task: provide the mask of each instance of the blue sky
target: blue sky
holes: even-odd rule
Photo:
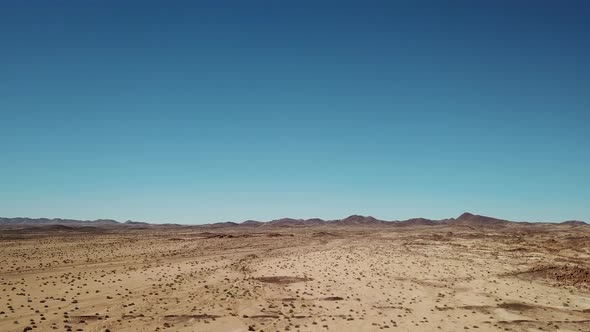
[[[590,220],[590,5],[585,1],[199,1],[10,1],[0,3],[0,216],[131,219],[155,222],[201,223],[230,220],[319,217],[329,219],[359,213],[386,219],[453,217],[465,211],[517,220]]]

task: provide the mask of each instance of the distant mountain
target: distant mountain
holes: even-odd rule
[[[340,220],[333,221],[333,223],[340,225],[379,225],[387,223],[386,221],[380,220],[375,218],[371,216],[353,215],[350,216]]]
[[[409,219],[395,222],[396,225],[401,226],[407,226],[422,225],[426,226],[427,225],[432,225],[441,224],[443,221],[427,219],[425,218],[411,218],[413,219]]]
[[[295,227],[308,226],[319,225],[327,222],[319,218],[307,219],[282,218],[266,222],[260,224],[267,227],[269,226],[284,227]]]
[[[277,219],[265,222],[249,220],[239,224],[240,226],[259,227],[304,227],[320,225],[332,225],[336,226],[355,225],[375,225],[387,223],[386,221],[376,219],[376,218],[369,216],[352,215],[347,218],[327,221],[319,218],[303,219],[285,218]]]
[[[436,226],[453,225],[475,227],[504,227],[516,224],[522,226],[539,224],[537,223],[517,222],[464,212],[457,218],[435,220],[424,218],[414,218],[398,221],[389,221],[381,220],[371,216],[352,215],[342,219],[330,220],[325,220],[317,218],[305,219],[283,218],[265,222],[253,220],[249,220],[239,223],[228,221],[205,225],[151,224],[144,222],[127,220],[123,223],[109,219],[88,220],[35,218],[4,218],[0,217],[0,226],[4,228],[19,228],[33,226],[39,226],[60,225],[74,227],[99,227],[103,228],[126,227],[132,228],[149,227],[213,227],[217,228],[234,227],[307,227],[320,225],[333,226],[374,226],[378,225],[385,226]],[[573,220],[558,223],[562,225],[579,226],[587,226],[587,222]]]
[[[588,225],[587,223],[583,221],[573,220],[570,220],[566,221],[559,223],[563,225],[578,226],[584,226]]]
[[[456,219],[448,222],[449,224],[456,225],[479,226],[504,226],[514,222],[512,222],[507,220],[499,219],[491,217],[484,216],[471,214],[472,213],[465,212]]]
[[[3,229],[3,233],[8,234],[17,232],[19,234],[36,234],[58,233],[62,232],[69,233],[73,232],[82,233],[102,233],[107,231],[107,227],[83,226],[67,226],[58,224],[48,225],[25,225],[21,224],[16,227],[10,227],[6,229]]]
[[[261,227],[302,227],[318,225],[347,226],[369,226],[374,225],[397,226],[435,226],[454,225],[476,227],[503,227],[515,224],[523,226],[536,224],[538,223],[517,222],[485,216],[465,212],[457,218],[452,218],[437,220],[422,218],[414,218],[398,221],[387,221],[378,219],[371,216],[352,215],[342,219],[332,220],[325,220],[317,218],[309,219],[301,219],[285,218],[277,219],[266,222],[250,220],[237,224],[238,226]],[[588,225],[580,221],[567,221],[562,223],[566,225]]]
[[[264,225],[267,226],[272,226],[287,227],[291,226],[302,225],[304,220],[300,219],[284,218],[269,221]]]
[[[0,226],[9,226],[13,227],[28,226],[46,226],[57,225],[75,227],[91,226],[92,227],[116,227],[125,226],[129,227],[138,226],[145,226],[150,224],[144,222],[128,221],[124,223],[109,219],[87,220],[64,219],[58,218],[51,219],[45,218],[25,218],[21,217],[11,218],[4,218],[0,217]]]
[[[226,222],[219,222],[211,224],[207,225],[209,226],[214,227],[225,227],[238,226],[239,224],[234,222],[228,221]]]
[[[318,218],[311,218],[313,219],[308,219],[307,218],[306,223],[311,224],[320,224],[325,222],[325,220]]]
[[[252,220],[248,220],[243,222],[239,225],[246,226],[250,226],[254,227],[259,226],[264,223],[263,222]]]

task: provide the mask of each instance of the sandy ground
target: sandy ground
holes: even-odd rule
[[[500,229],[461,227],[383,227],[239,228],[206,229],[200,228],[82,231],[62,230],[44,231],[0,231],[0,331],[345,331],[464,331],[590,331],[590,227],[563,226]]]

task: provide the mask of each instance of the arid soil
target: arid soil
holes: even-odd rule
[[[0,331],[379,331],[590,331],[590,226],[550,225],[519,227],[468,227],[443,225],[439,226],[376,227],[339,227],[213,228],[79,229],[54,227],[40,230],[0,230]]]

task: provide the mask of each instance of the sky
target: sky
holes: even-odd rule
[[[36,1],[6,0],[0,2],[0,216],[131,220],[186,223],[277,219],[282,217],[335,219],[358,213],[388,220],[416,217],[439,218],[455,217],[465,211],[514,220],[543,221],[590,220],[590,3],[586,1],[214,1]]]

